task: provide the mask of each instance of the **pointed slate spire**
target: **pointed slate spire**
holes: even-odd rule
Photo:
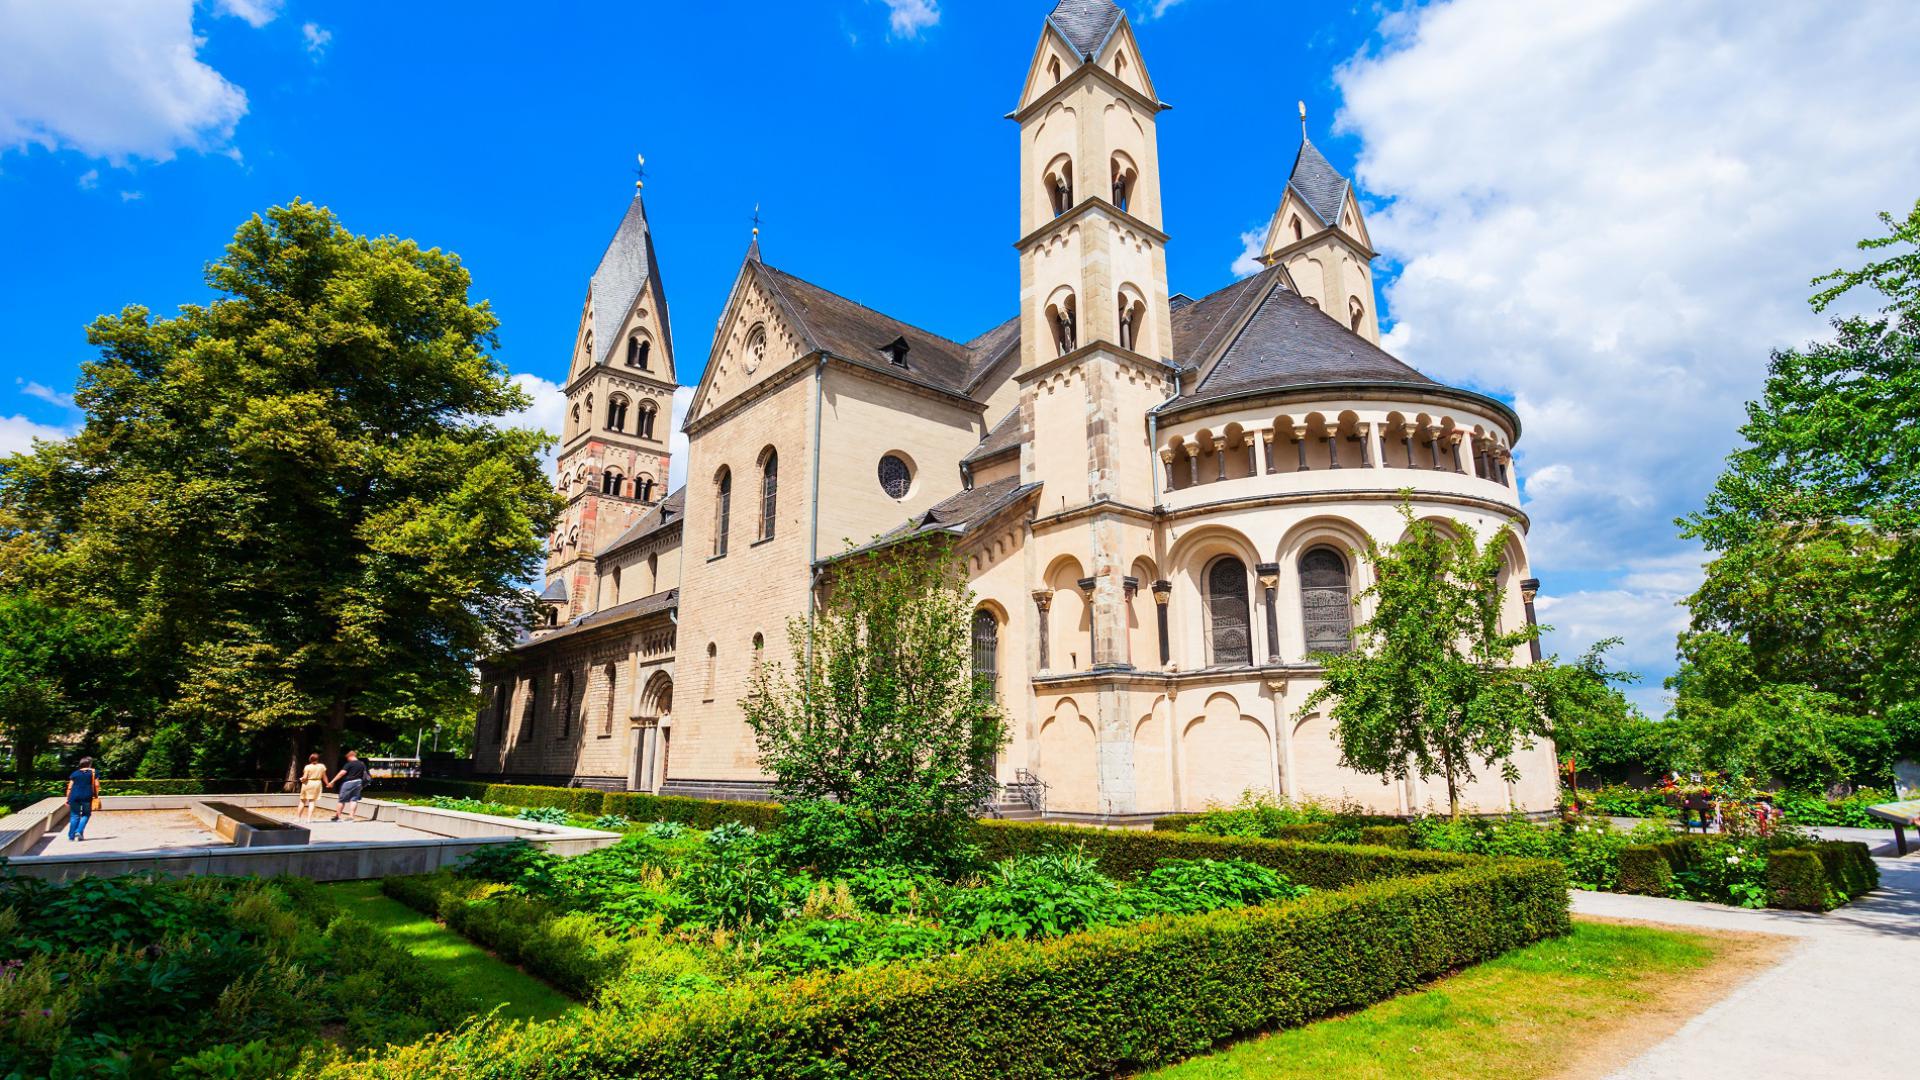
[[[1332,226],[1338,221],[1350,184],[1305,137],[1303,131],[1303,139],[1288,182],[1288,187],[1297,193],[1324,226]]]
[[[1122,18],[1122,11],[1113,0],[1060,0],[1047,19],[1073,46],[1082,57],[1096,55]]]
[[[595,352],[594,363],[606,363],[614,350],[624,320],[643,290],[650,291],[663,339],[671,343],[666,301],[639,185],[636,184],[634,195],[590,282]]]

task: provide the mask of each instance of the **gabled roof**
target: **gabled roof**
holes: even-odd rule
[[[1276,266],[1183,308],[1174,318],[1177,353],[1182,342],[1182,316],[1190,317],[1184,338],[1192,352],[1182,354],[1182,368],[1207,370],[1194,392],[1163,407],[1177,407],[1251,391],[1322,384],[1393,383],[1435,388],[1440,385],[1383,350],[1290,290]]]
[[[1324,226],[1334,226],[1338,221],[1347,195],[1351,187],[1350,182],[1331,165],[1310,141],[1304,138],[1288,181],[1288,188],[1297,193]]]
[[[1017,353],[1020,343],[1020,316],[1016,316],[980,335],[966,344],[973,357],[969,378],[969,389],[977,388],[980,381],[1009,353]]]
[[[568,599],[568,588],[564,577],[556,577],[548,582],[538,599],[542,601],[552,601],[563,602]]]
[[[524,637],[513,646],[515,652],[540,648],[555,640],[569,637],[614,623],[638,619],[678,608],[678,588],[665,591],[578,617],[562,627],[534,637]]]
[[[1017,479],[1008,477],[962,491],[942,501],[901,525],[870,542],[821,561],[826,564],[916,538],[940,534],[962,536],[974,527],[991,519],[1038,492],[1042,486],[1038,483],[1022,484]]]
[[[1060,0],[1047,20],[1083,57],[1096,55],[1122,18],[1122,10],[1111,0]]]
[[[894,376],[956,394],[965,394],[975,359],[968,347],[881,313],[752,258],[747,264],[769,292],[781,301],[810,350],[823,351]],[[908,343],[904,366],[893,364],[885,349],[898,339]]]
[[[684,484],[650,509],[614,540],[602,548],[598,554],[603,556],[661,531],[671,525],[679,523],[683,520],[686,490]]]
[[[671,336],[663,287],[641,196],[637,189],[590,282],[590,299],[593,315],[594,363],[606,363],[614,350],[619,331],[643,290],[650,290],[664,343],[663,347],[670,348]]]

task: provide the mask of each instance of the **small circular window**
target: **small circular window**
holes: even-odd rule
[[[897,499],[904,498],[908,492],[912,482],[912,469],[902,457],[892,454],[887,454],[881,458],[878,467],[878,476],[881,487],[891,497]]]

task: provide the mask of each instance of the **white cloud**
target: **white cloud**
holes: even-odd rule
[[[313,22],[306,22],[301,28],[306,50],[316,61],[324,55],[333,38],[332,32]]]
[[[892,36],[903,38],[916,38],[922,31],[937,25],[941,17],[938,0],[881,0],[889,10],[889,23]]]
[[[69,410],[77,409],[73,394],[60,392],[41,383],[16,378],[16,383],[20,388],[20,392],[26,395]]]
[[[34,440],[58,440],[71,437],[77,429],[44,424],[31,420],[23,415],[0,416],[0,455],[29,451]]]
[[[81,190],[91,190],[97,187],[99,178],[99,169],[89,169],[77,178],[77,184]]]
[[[1380,50],[1354,58],[1335,77],[1346,99],[1337,124],[1360,139],[1357,179],[1371,197],[1392,199],[1369,220],[1373,239],[1401,270],[1387,292],[1391,349],[1433,377],[1511,397],[1527,428],[1520,444],[1534,563],[1567,653],[1596,637],[1627,635],[1626,657],[1664,673],[1684,614],[1671,606],[1697,577],[1698,554],[1677,537],[1671,519],[1697,508],[1736,440],[1742,402],[1759,391],[1769,349],[1799,344],[1826,331],[1805,305],[1815,273],[1861,261],[1853,242],[1882,231],[1875,213],[1909,209],[1920,188],[1920,69],[1911,52],[1920,35],[1920,6],[1905,0],[1868,0],[1841,6],[1715,4],[1707,0],[1620,0],[1609,4],[1541,5],[1528,0],[1452,0],[1388,17]],[[1555,598],[1555,574],[1607,585]]]
[[[565,395],[560,385],[535,375],[520,373],[511,376],[511,382],[525,392],[532,399],[529,407],[505,418],[503,422],[510,426],[531,428],[544,431],[558,440],[563,432],[566,406]],[[543,457],[546,472],[551,476],[555,468],[557,443]]]
[[[55,4],[7,0],[0,2],[0,149],[71,148],[117,164],[133,157],[165,161],[181,150],[216,150],[224,145],[247,108],[246,94],[197,56],[204,41],[193,33],[193,0],[94,0]]]
[[[279,14],[285,0],[215,0],[214,7],[219,13],[239,18],[246,22],[255,29],[263,27],[274,20]]]
[[[1265,225],[1260,225],[1239,235],[1244,250],[1232,263],[1231,270],[1236,277],[1244,278],[1260,272],[1264,268],[1259,260],[1264,251],[1264,245],[1267,229]]]
[[[686,472],[689,455],[689,441],[682,429],[696,388],[683,386],[675,388],[671,409],[671,433],[669,438],[670,458],[668,492],[675,490],[685,483]]]
[[[1152,21],[1165,15],[1168,10],[1185,2],[1185,0],[1150,0],[1140,4],[1136,8],[1135,20],[1142,23]]]
[[[128,202],[137,201],[145,197],[141,191],[133,190],[123,190],[118,194],[123,202]]]

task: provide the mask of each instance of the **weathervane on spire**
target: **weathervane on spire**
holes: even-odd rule
[[[756,202],[753,213],[752,220],[753,225],[752,234],[756,242],[760,231],[760,225],[761,221],[760,212],[760,205]]]
[[[1300,100],[1298,103],[1298,110],[1302,131],[1303,142],[1307,139],[1307,110],[1304,101]]]
[[[635,186],[636,191],[640,191],[644,185],[644,172],[645,160],[644,155],[636,155]]]

